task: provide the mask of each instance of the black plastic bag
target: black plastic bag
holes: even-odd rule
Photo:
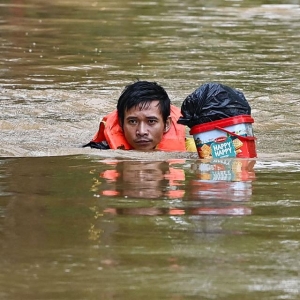
[[[251,109],[243,93],[230,87],[217,83],[210,82],[202,85],[186,98],[182,104],[181,109],[182,117],[180,117],[177,123],[185,125],[191,128],[196,125],[239,115],[251,115]]]

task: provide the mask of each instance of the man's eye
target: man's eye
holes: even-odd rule
[[[148,123],[152,125],[158,122],[156,121],[158,120],[153,119],[152,121],[151,119],[147,122],[150,122]]]
[[[134,125],[138,122],[136,120],[132,119],[127,121],[129,122],[128,123],[131,125]]]

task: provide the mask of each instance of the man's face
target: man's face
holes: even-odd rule
[[[139,106],[133,107],[125,112],[124,117],[124,122],[123,129],[125,137],[129,144],[136,150],[141,150],[146,151],[153,150],[160,142],[162,138],[164,133],[168,131],[170,127],[170,116],[167,120],[165,125],[158,105],[160,101],[152,101],[141,109]]]

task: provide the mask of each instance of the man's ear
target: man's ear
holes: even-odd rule
[[[164,133],[168,132],[171,126],[171,118],[170,115],[167,119],[165,124]]]
[[[123,130],[123,125],[120,119],[118,117],[118,123],[122,130]]]

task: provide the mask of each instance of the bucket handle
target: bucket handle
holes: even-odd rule
[[[250,136],[241,136],[235,133],[229,131],[221,127],[217,126],[215,126],[215,129],[217,129],[225,132],[240,139],[245,140],[250,140],[248,141],[252,140],[250,141],[256,140],[256,137]]]

